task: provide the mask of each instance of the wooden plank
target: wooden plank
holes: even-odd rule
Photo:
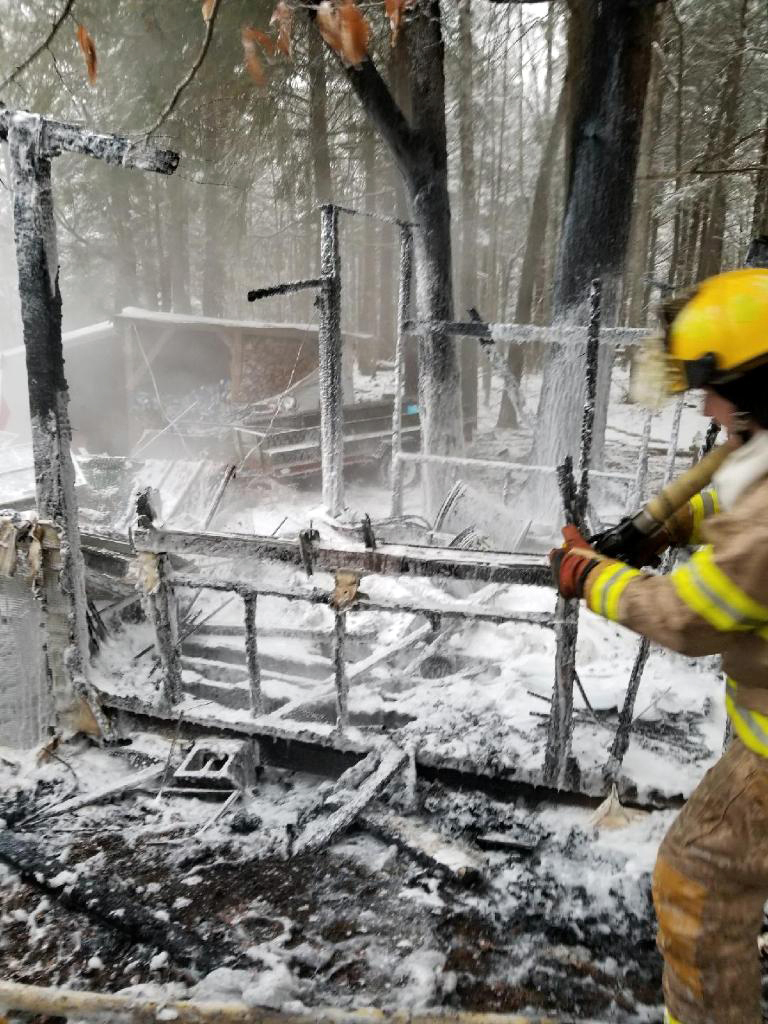
[[[291,852],[294,857],[319,850],[327,846],[339,835],[350,827],[362,810],[376,798],[395,774],[403,768],[408,759],[408,752],[391,744],[381,755],[378,767],[362,783],[351,795],[349,799],[336,808],[330,815],[323,815],[312,820],[295,840]],[[327,802],[336,807],[340,798],[340,792],[335,789],[330,798],[319,810],[321,814]]]
[[[487,864],[483,857],[456,839],[449,839],[422,820],[414,817],[404,817],[383,809],[368,809],[358,816],[363,827],[385,842],[395,844],[419,862],[448,873],[463,883],[479,881]]]
[[[75,796],[53,806],[40,809],[22,823],[27,824],[73,812],[83,807],[92,805],[146,785],[156,780],[163,772],[163,766],[153,766],[123,778],[118,782],[100,788],[92,792]]]
[[[347,568],[383,575],[409,575],[552,587],[551,570],[543,556],[498,552],[473,551],[417,545],[380,544],[374,551],[361,546],[339,547],[325,547],[316,542],[312,548],[314,568],[319,571],[334,571]],[[292,565],[303,565],[299,544],[296,540],[253,535],[211,533],[201,534],[187,531],[150,529],[135,531],[134,538],[136,550],[162,553],[275,561]]]
[[[121,995],[28,985],[16,982],[0,981],[0,1005],[7,1009],[33,1014],[77,1019],[119,1021],[134,1024],[155,1024],[159,1020],[170,1020],[178,1024],[306,1024],[310,1021],[316,1024],[452,1024],[559,1024],[554,1018],[501,1013],[468,1012],[438,1009],[421,1013],[404,1010],[385,1011],[370,1006],[351,1010],[334,1007],[313,1007],[306,1011],[290,1013],[267,1008],[260,1009],[235,1002],[206,1002],[142,999],[132,995]]]

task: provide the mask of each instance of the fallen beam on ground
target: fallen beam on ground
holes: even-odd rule
[[[500,1013],[467,1012],[437,1009],[423,1012],[399,1011],[385,1011],[370,1007],[348,1010],[330,1007],[309,1008],[304,1012],[289,1013],[271,1009],[261,1009],[234,1002],[204,1002],[142,999],[134,996],[78,991],[70,989],[27,985],[15,982],[0,981],[0,1009],[87,1020],[109,1019],[110,1023],[153,1024],[158,1020],[171,1020],[177,1024],[306,1024],[310,1021],[320,1024],[408,1024],[551,1024],[559,1024],[554,1018]]]
[[[404,817],[384,809],[369,809],[360,814],[359,819],[362,827],[386,843],[392,843],[419,862],[431,868],[445,872],[464,884],[473,883],[480,880],[486,867],[485,859],[460,841],[446,837],[419,818],[412,816]]]
[[[93,792],[76,796],[55,805],[43,808],[24,820],[23,824],[27,825],[48,818],[59,816],[142,787],[154,781],[162,774],[163,767],[153,766]]]
[[[296,839],[292,847],[292,855],[297,856],[319,850],[327,846],[338,836],[348,829],[359,815],[380,793],[397,772],[403,768],[408,759],[408,752],[392,744],[382,750],[378,767],[368,775],[356,790],[348,794],[348,799],[339,806],[339,801],[343,799],[345,791],[335,789],[318,809],[320,816],[311,820],[303,831]],[[335,808],[329,815],[323,815],[323,810],[329,805]]]

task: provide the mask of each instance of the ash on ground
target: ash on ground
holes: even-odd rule
[[[35,822],[39,810],[109,782],[167,760],[171,739],[139,733],[130,745],[111,752],[73,742],[42,762],[3,757],[5,827],[0,833],[2,908],[0,936],[0,976],[23,982],[174,998],[227,999],[276,1008],[380,1006],[415,1010],[436,1006],[480,1011],[537,1012],[613,1021],[660,1020],[660,960],[656,950],[648,880],[656,847],[673,811],[641,814],[621,831],[595,828],[592,807],[495,800],[484,794],[420,781],[411,820],[415,829],[437,830],[446,842],[474,852],[482,870],[464,879],[409,850],[382,841],[356,825],[325,851],[290,857],[291,840],[330,783],[316,776],[267,767],[234,808],[196,837],[221,806],[220,798],[163,788],[136,792]],[[17,861],[34,855],[48,867],[33,874]],[[400,796],[396,782],[390,788],[388,802],[396,807]]]

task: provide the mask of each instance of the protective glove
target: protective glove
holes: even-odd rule
[[[591,546],[575,526],[567,525],[562,530],[564,541],[563,547],[550,550],[549,557],[554,583],[561,596],[568,599],[581,598],[584,592],[584,586],[588,575],[603,559]]]
[[[590,537],[589,544],[599,553],[607,557],[622,561],[636,568],[646,566],[657,567],[660,563],[660,555],[669,547],[672,540],[666,524],[651,535],[641,532],[635,525],[635,517],[625,517],[618,524]]]

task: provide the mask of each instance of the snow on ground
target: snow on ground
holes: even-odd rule
[[[13,869],[0,868],[0,977],[130,993],[144,997],[242,1000],[249,1004],[294,1011],[321,1005],[382,1007],[419,1010],[432,1006],[562,1014],[607,1021],[659,1020],[658,971],[648,893],[648,874],[656,845],[672,814],[654,811],[620,832],[598,831],[590,823],[592,808],[517,801],[506,804],[470,790],[456,791],[438,783],[420,784],[416,822],[427,821],[451,842],[474,846],[475,836],[490,830],[529,837],[529,849],[482,852],[484,881],[469,887],[363,832],[353,831],[319,854],[285,860],[287,836],[329,784],[316,776],[266,768],[238,811],[196,838],[194,834],[219,805],[165,788],[161,795],[141,792],[35,824],[24,821],[33,807],[56,804],[76,787],[81,794],[125,774],[132,764],[165,763],[171,738],[138,733],[130,746],[106,751],[76,743],[60,746],[56,759],[39,765],[29,756],[14,769],[15,753],[2,751],[2,810],[8,827],[0,831],[0,851],[6,860],[9,836],[49,856],[33,886]],[[191,961],[170,944],[181,931],[199,952]],[[78,887],[86,884],[93,917],[78,902]],[[107,925],[101,903],[105,890],[111,902]]]

